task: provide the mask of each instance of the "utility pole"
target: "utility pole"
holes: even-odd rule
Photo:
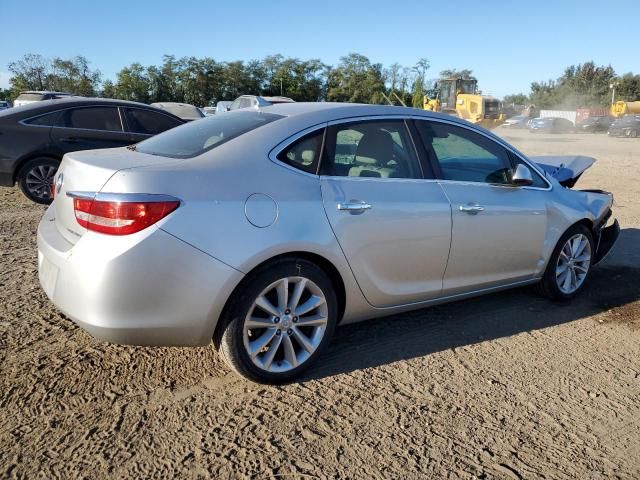
[[[609,84],[609,87],[612,91],[611,104],[612,106],[615,102],[615,88],[621,83],[618,81],[613,81]]]
[[[283,96],[283,80],[281,76],[280,81],[280,96]]]

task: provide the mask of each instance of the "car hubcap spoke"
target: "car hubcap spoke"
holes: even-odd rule
[[[556,267],[556,281],[559,289],[566,294],[570,294],[576,291],[581,286],[589,271],[591,258],[591,246],[587,237],[582,234],[577,234],[567,240],[560,253]]]
[[[303,277],[286,277],[272,283],[258,295],[243,322],[243,340],[245,348],[251,360],[257,367],[270,372],[285,372],[305,363],[317,349],[323,339],[328,320],[328,308],[324,292],[312,281]]]
[[[310,312],[318,307],[325,302],[323,297],[313,296],[302,305],[297,308],[296,311],[299,315],[303,315]]]

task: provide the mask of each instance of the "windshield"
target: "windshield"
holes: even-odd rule
[[[279,115],[257,111],[243,110],[224,115],[208,117],[167,131],[142,142],[136,146],[136,150],[140,152],[155,155],[178,158],[188,158],[197,156],[223,143],[283,117]]]
[[[39,101],[43,99],[44,95],[39,93],[23,93],[18,96],[16,100],[24,100],[35,101]]]

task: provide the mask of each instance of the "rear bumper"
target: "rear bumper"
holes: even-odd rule
[[[218,319],[226,300],[242,277],[241,273],[154,226],[132,235],[119,237],[87,232],[73,245],[58,232],[53,216],[53,208],[49,208],[38,227],[38,255],[40,283],[49,298],[62,312],[97,339],[120,344],[149,345],[203,345],[210,342]]]
[[[596,253],[593,264],[596,264],[603,260],[609,254],[620,234],[620,228],[618,220],[616,218],[610,226],[602,228],[597,242]]]

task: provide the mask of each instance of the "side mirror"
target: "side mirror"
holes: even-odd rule
[[[518,165],[512,177],[512,185],[517,186],[528,186],[533,184],[533,178],[531,172],[528,167],[523,164],[518,164]]]

